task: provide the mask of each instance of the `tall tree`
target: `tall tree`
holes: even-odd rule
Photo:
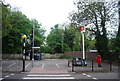
[[[106,24],[114,15],[114,11],[115,13],[114,9],[116,8],[113,8],[117,6],[115,6],[116,4],[116,3],[100,2],[82,2],[79,0],[75,2],[76,7],[77,5],[78,11],[71,14],[70,17],[71,21],[73,25],[77,25],[75,26],[77,27],[81,25],[87,25],[93,23],[95,27],[91,28],[93,29],[89,28],[87,29],[94,32],[96,39],[95,37],[96,41],[96,44],[95,44],[98,51],[104,59],[108,59],[108,57],[110,53],[109,54],[108,42],[106,28]],[[110,11],[112,10],[113,12]]]
[[[75,29],[69,26],[66,28],[65,27],[64,36],[64,51],[75,51],[74,46],[75,40],[74,42],[75,36]]]
[[[8,4],[5,5],[2,1],[1,3],[2,11],[1,10],[2,14],[2,32],[3,30],[2,35],[3,36],[9,35],[7,34],[11,31],[9,30],[12,29],[12,25],[10,23],[10,16],[11,12],[10,5]],[[4,24],[5,23],[7,24]]]
[[[118,25],[118,32],[117,32],[117,36],[116,35],[115,42],[114,43],[115,44],[115,48],[114,49],[115,49],[115,58],[119,59],[120,58],[120,1],[118,2],[118,15],[119,15],[119,20],[118,20],[119,25]],[[118,58],[119,57],[119,58]]]
[[[24,33],[25,34],[28,36],[26,37],[30,39],[30,37],[29,37],[32,32],[31,31],[33,26],[32,22],[33,21],[28,19],[26,15],[22,14],[22,12],[15,8],[11,9],[13,8],[9,5],[4,5],[4,3],[2,3],[2,22],[3,20],[2,25],[2,32],[3,30],[2,34],[3,34],[2,38],[3,42],[2,41],[3,47],[3,54],[5,53],[9,54],[8,53],[10,54],[15,53],[21,53],[22,43],[23,42],[21,37]],[[35,41],[40,41],[36,44],[39,46],[42,45],[45,38],[44,35],[45,30],[40,26],[40,23],[39,25],[37,19],[36,21],[37,23],[35,25]],[[26,43],[27,48],[30,48],[30,45],[27,45],[30,43]]]
[[[49,47],[50,45],[51,51],[51,53],[58,53],[62,52],[63,36],[63,29],[61,29],[59,28],[59,24],[57,24],[52,28],[50,29],[52,29],[50,33],[47,38],[47,43]]]

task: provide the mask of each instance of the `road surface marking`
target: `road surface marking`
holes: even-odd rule
[[[34,74],[36,75],[30,74],[32,75],[26,75],[29,76],[42,76],[40,77],[45,76],[72,76],[70,75],[38,75]]]
[[[71,66],[72,66],[72,64],[68,65]]]
[[[72,77],[25,77],[27,78],[22,78],[25,79],[76,79]]]
[[[6,76],[4,77],[10,77],[8,76],[10,75]]]
[[[59,69],[59,65],[57,64],[56,65]]]
[[[88,74],[82,73],[83,75],[87,75]]]
[[[29,63],[24,67],[26,68],[31,64]]]
[[[8,66],[9,67],[10,67],[16,64],[17,63],[14,63]]]
[[[98,79],[93,77],[93,79],[97,80]]]
[[[36,64],[37,66],[39,64],[39,60]]]
[[[0,78],[0,81],[3,79],[5,78]]]
[[[87,77],[92,77],[89,75],[87,75]]]
[[[59,74],[53,75],[54,74],[51,75],[47,74],[49,75],[44,74],[46,75],[33,74],[29,74],[31,75],[28,75],[22,79],[76,79],[70,75],[66,74],[60,75]]]
[[[10,75],[14,75],[16,74],[12,74]]]
[[[44,64],[42,64],[42,68],[44,68]]]

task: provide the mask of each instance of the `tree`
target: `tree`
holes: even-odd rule
[[[64,51],[74,51],[74,45],[75,41],[74,43],[75,33],[75,29],[71,27],[67,26],[69,27],[65,28],[64,37]]]
[[[52,29],[50,33],[47,37],[47,43],[49,47],[50,45],[51,51],[51,53],[60,53],[64,50],[62,50],[63,40],[63,29],[61,29],[59,28],[59,24],[57,24],[52,28],[50,29]]]
[[[116,55],[114,55],[117,61],[118,58],[119,60],[120,54],[120,0],[118,3],[118,12],[119,18],[118,22],[119,20],[118,25],[118,30],[117,35],[114,42],[114,47],[115,51],[114,54]]]
[[[22,37],[21,39],[22,34],[26,34],[28,36],[30,34],[30,30],[29,30],[31,26],[31,21],[27,18],[25,18],[27,17],[20,12],[18,11],[16,12],[11,12],[10,20],[10,24],[12,27],[12,29],[7,28],[9,29],[7,30],[10,30],[8,34],[5,36],[3,36],[2,40],[4,41],[3,44],[4,44],[3,47],[3,53],[21,53],[21,48],[22,40],[21,42]],[[4,28],[4,24],[8,24],[7,23],[3,23],[3,28]],[[3,30],[3,32],[7,32],[4,30]],[[9,49],[11,48],[16,48],[14,49]]]
[[[45,36],[44,35],[46,30],[42,28],[42,24],[39,24],[37,20],[33,19],[32,21],[34,25],[34,39],[35,43],[34,41],[35,45],[33,46],[39,46],[43,45],[45,40]]]
[[[2,26],[3,28],[2,29],[3,33],[2,31],[2,36],[4,36],[9,35],[7,34],[11,31],[9,30],[12,29],[12,25],[10,23],[10,13],[11,15],[10,5],[9,4],[5,5],[2,1],[1,3],[2,11]],[[5,23],[7,24],[4,24]]]
[[[109,59],[106,57],[108,57],[110,53],[109,52],[108,41],[106,29],[106,23],[108,23],[112,17],[114,17],[115,10],[116,4],[117,3],[101,2],[82,2],[78,0],[78,1],[75,2],[75,4],[77,7],[78,8],[78,12],[74,12],[71,14],[70,15],[71,24],[73,25],[77,25],[73,27],[77,27],[81,25],[85,25],[85,26],[92,23],[94,24],[94,27],[90,28],[87,28],[87,30],[94,32],[96,41],[96,44],[95,45],[99,53],[104,59]],[[114,12],[109,12],[112,10]]]
[[[8,54],[21,53],[21,49],[23,44],[23,40],[22,40],[21,36],[25,34],[27,35],[27,39],[30,39],[30,37],[29,37],[32,32],[31,33],[33,25],[32,20],[29,19],[29,17],[28,19],[26,15],[22,14],[22,12],[15,8],[11,9],[13,8],[11,6],[2,4],[3,8],[2,6],[2,13],[3,11],[2,16],[3,16],[2,19],[3,20],[2,25],[2,32],[3,30],[2,35],[3,33],[2,39],[3,43],[2,41],[3,47],[3,54],[7,53]],[[36,21],[38,23],[34,24],[36,25],[35,28],[35,41],[39,41],[37,43],[35,42],[36,47],[38,44],[39,46],[42,45],[45,38],[44,35],[45,30],[41,27],[40,28],[40,23],[39,25],[37,19]],[[28,43],[26,43],[26,49],[30,50],[28,49],[30,49],[30,44]],[[12,8],[9,8],[10,7]]]

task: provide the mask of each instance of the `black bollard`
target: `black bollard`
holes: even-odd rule
[[[72,59],[72,72],[74,72],[74,61]]]
[[[92,71],[94,71],[93,66],[93,59],[92,62]]]
[[[69,65],[69,60],[68,62],[68,67]]]
[[[112,71],[112,61],[110,61],[110,71]]]

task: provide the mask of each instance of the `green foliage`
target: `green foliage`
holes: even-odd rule
[[[24,34],[28,35],[27,36],[27,39],[31,40],[30,39],[30,34],[32,33],[33,21],[28,19],[24,14],[23,15],[21,11],[15,9],[11,10],[10,5],[6,5],[2,4],[2,22],[3,20],[2,25],[2,30],[3,28],[2,33],[2,39],[3,43],[2,41],[3,47],[2,45],[3,51],[2,49],[3,54],[8,54],[21,53],[21,51],[23,44],[23,39],[20,37]],[[45,30],[41,27],[39,26],[41,26],[36,19],[35,23],[36,21],[35,28],[35,46],[39,46],[42,45],[45,38],[44,35]],[[30,44],[28,43],[26,43],[26,49],[29,50],[30,48]]]
[[[72,59],[70,57],[63,55],[58,58],[62,59]]]
[[[11,28],[12,30],[12,25],[10,23],[10,18],[11,12],[10,8],[7,8],[11,6],[9,5],[4,5],[2,2],[1,6],[2,4],[2,28],[3,26],[2,31],[6,31],[4,32],[2,32],[2,36],[4,36],[8,35],[8,34],[10,30]],[[5,23],[7,24],[4,24]]]
[[[107,3],[101,2],[82,2],[79,0],[77,1],[75,1],[75,5],[77,6],[78,12],[73,12],[71,13],[69,18],[71,21],[71,26],[76,28],[82,25],[86,25],[85,26],[92,23],[93,25],[94,23],[94,26],[90,28],[88,28],[87,27],[86,32],[87,30],[92,32],[94,34],[96,42],[95,40],[96,45],[95,43],[96,48],[103,58],[104,59],[109,59],[110,57],[109,58],[110,54],[109,56],[110,53],[108,45],[108,41],[106,29],[106,23],[107,23],[112,19],[114,18],[114,15],[116,11],[115,12],[116,5],[115,1],[114,3],[106,2]],[[86,47],[88,47],[89,46],[89,42],[88,45],[86,43]],[[113,10],[113,12],[112,13],[109,11]],[[86,40],[84,40],[88,42],[90,41]],[[93,44],[92,46],[94,46]]]
[[[50,46],[52,53],[61,53],[62,52],[63,38],[63,30],[59,28],[59,25],[57,23],[52,29],[50,33],[47,37],[47,42],[48,46]]]
[[[44,35],[46,30],[41,27],[42,25],[38,23],[38,21],[34,19],[34,20],[31,21],[34,23],[34,46],[38,47],[39,46],[43,45],[45,40],[45,36]]]
[[[50,47],[46,46],[41,46],[40,48],[40,52],[43,53],[50,53],[51,51]]]
[[[75,35],[75,29],[71,27],[67,27],[66,29],[65,27],[64,38],[65,48],[66,48],[68,49],[64,51],[67,51],[73,50],[74,41]],[[68,46],[68,47],[67,48],[67,46]]]

